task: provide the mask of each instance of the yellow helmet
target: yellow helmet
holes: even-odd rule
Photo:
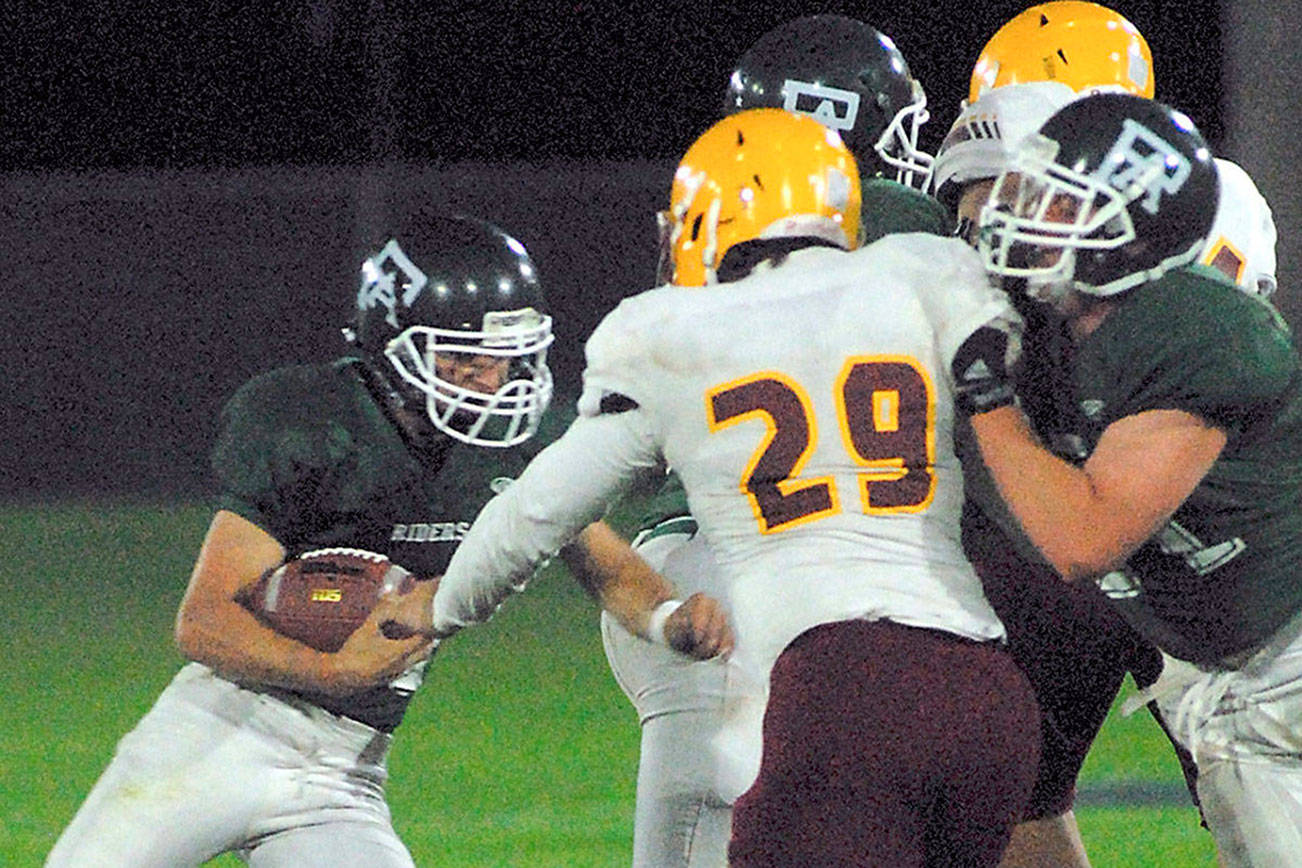
[[[715,123],[687,150],[674,175],[668,218],[674,284],[699,287],[716,281],[718,267],[730,249],[745,241],[786,237],[814,237],[850,250],[859,246],[860,184],[856,162],[838,133],[810,117],[775,108],[756,108],[730,115]]]
[[[1003,85],[1046,80],[1062,81],[1076,91],[1120,91],[1152,99],[1155,91],[1151,50],[1141,33],[1122,15],[1104,6],[1080,0],[1055,0],[1028,8],[1004,24],[985,45],[974,68],[970,82],[969,101],[976,101],[982,93]]]

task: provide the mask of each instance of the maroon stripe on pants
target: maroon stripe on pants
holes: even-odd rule
[[[763,730],[763,756],[757,782],[736,802],[729,856],[731,866],[884,866],[996,866],[1034,781],[1039,749],[1039,713],[1025,678],[998,644],[974,642],[945,632],[904,626],[888,621],[853,620],[821,625],[803,633],[786,648],[773,667]]]

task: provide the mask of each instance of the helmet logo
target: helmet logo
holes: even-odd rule
[[[1191,162],[1180,151],[1152,130],[1131,118],[1126,118],[1120,135],[1093,175],[1104,183],[1123,192],[1136,185],[1147,193],[1140,205],[1151,214],[1157,214],[1162,194],[1174,194],[1180,190],[1191,173]]]
[[[853,130],[858,113],[860,97],[856,92],[793,79],[786,79],[783,84],[784,110],[809,116],[830,128],[840,130]]]
[[[365,261],[362,266],[362,279],[357,298],[357,308],[364,313],[381,304],[388,309],[386,320],[394,329],[400,326],[397,316],[398,295],[397,291],[398,279],[401,274],[401,304],[409,309],[428,282],[428,278],[405,254],[395,239],[390,239],[380,252]],[[392,269],[386,269],[386,263],[392,263]]]

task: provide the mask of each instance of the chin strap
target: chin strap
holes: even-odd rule
[[[385,415],[394,425],[405,443],[427,459],[441,458],[453,439],[436,429],[424,413],[411,410],[400,391],[370,358],[359,357],[356,366],[359,376],[367,390],[380,406]]]

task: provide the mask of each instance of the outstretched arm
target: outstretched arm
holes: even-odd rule
[[[650,641],[665,644],[689,656],[705,659],[730,652],[733,646],[733,636],[724,610],[716,600],[703,594],[694,594],[684,602],[675,600],[676,588],[650,566],[630,545],[602,520],[586,528],[559,552],[580,584],[629,631]],[[663,606],[670,614],[660,624],[651,616]]]
[[[577,419],[562,437],[538,454],[518,480],[485,506],[451,560],[433,600],[433,627],[435,635],[446,636],[469,624],[485,621],[509,594],[522,589],[537,568],[587,525],[600,518],[642,473],[660,470],[660,454],[643,411],[637,408]]]

